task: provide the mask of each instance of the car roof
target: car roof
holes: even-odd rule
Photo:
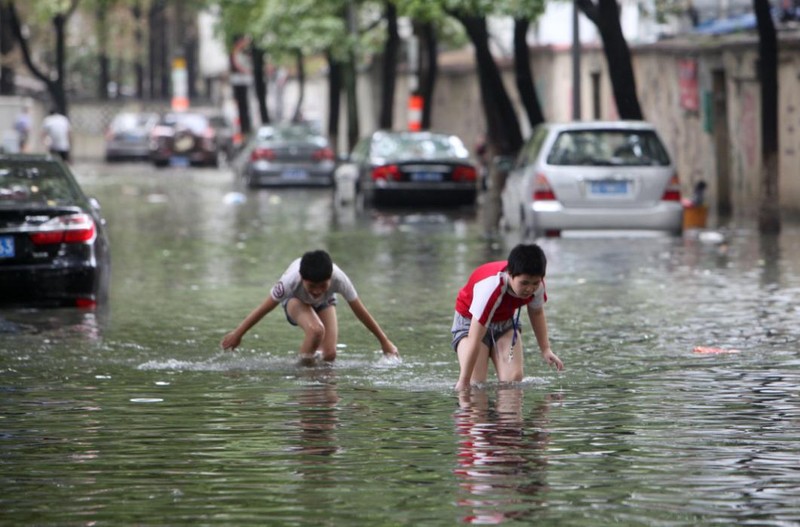
[[[609,120],[605,121],[574,121],[564,122],[544,123],[544,126],[555,131],[584,130],[597,130],[601,129],[606,130],[610,129],[615,130],[617,129],[622,130],[655,130],[655,126],[650,122],[639,120]]]
[[[0,161],[31,161],[40,162],[47,161],[60,162],[61,160],[60,156],[55,156],[48,153],[0,153]]]

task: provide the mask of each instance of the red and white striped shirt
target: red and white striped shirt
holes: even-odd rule
[[[541,307],[547,299],[545,290],[544,281],[532,296],[524,298],[519,297],[514,294],[509,285],[510,278],[506,272],[507,261],[497,261],[484,264],[475,269],[464,286],[459,292],[456,302],[456,311],[463,316],[470,319],[477,317],[478,322],[487,327],[491,323],[500,323],[511,319],[518,308],[533,302],[533,307]]]

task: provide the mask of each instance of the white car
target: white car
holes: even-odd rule
[[[535,128],[514,163],[502,193],[502,223],[509,228],[520,228],[535,236],[559,236],[563,230],[649,230],[678,234],[682,231],[683,212],[679,179],[667,149],[652,124],[640,121],[592,121],[594,122],[545,123]]]

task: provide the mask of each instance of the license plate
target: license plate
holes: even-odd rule
[[[589,189],[591,194],[599,196],[616,196],[628,194],[629,186],[629,182],[625,181],[591,181]]]
[[[288,180],[303,180],[308,178],[308,172],[303,169],[287,169],[282,172],[281,178]]]
[[[170,156],[170,166],[179,167],[188,167],[190,163],[189,162],[189,158],[185,156]]]
[[[435,182],[442,181],[443,177],[442,173],[434,172],[414,172],[410,174],[410,180],[417,182]]]
[[[0,258],[15,258],[15,249],[14,238],[10,236],[0,236]]]

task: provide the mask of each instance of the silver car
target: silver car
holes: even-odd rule
[[[666,148],[651,124],[639,121],[546,123],[535,128],[516,160],[502,192],[502,222],[506,227],[521,228],[535,236],[559,236],[563,230],[650,230],[679,234],[682,229],[683,210],[678,176]]]
[[[116,115],[109,126],[105,138],[105,158],[108,162],[126,159],[148,160],[149,156],[149,146],[150,134],[158,119],[158,113],[149,113],[123,112]]]

